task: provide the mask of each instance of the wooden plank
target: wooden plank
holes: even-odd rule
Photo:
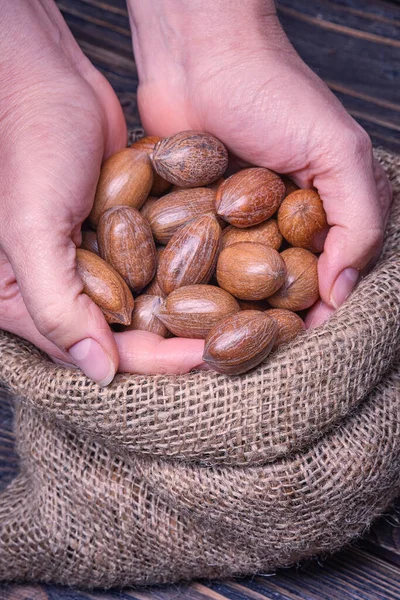
[[[372,529],[370,533],[360,542],[360,547],[373,554],[399,567],[400,567],[400,497],[394,504],[392,508],[388,514],[380,519]]]
[[[375,39],[361,39],[337,29],[328,30],[324,27],[326,19],[334,17],[326,12],[326,6],[331,7],[337,3],[314,0],[300,5],[292,0],[280,0],[281,20],[292,42],[303,59],[325,80],[347,109],[370,134],[374,143],[400,152],[400,112],[398,87],[395,83],[399,74],[400,50],[380,43]],[[397,43],[400,39],[400,27],[396,25],[396,31]],[[396,6],[396,14],[400,16],[400,6]],[[310,22],[308,12],[314,15]],[[365,25],[365,21],[357,25]],[[317,11],[318,6],[323,12]],[[368,3],[368,7],[374,3]]]
[[[379,97],[375,96],[371,96],[348,87],[339,82],[333,81],[329,79],[325,81],[332,91],[336,92],[337,95],[342,94],[345,96],[349,96],[353,98],[359,99],[369,104],[373,105],[374,109],[377,106],[383,107],[395,112],[397,114],[393,117],[399,120],[400,107],[400,103],[391,102]]]
[[[396,11],[393,19],[387,16],[379,18],[368,10],[371,2],[367,3],[368,8],[355,10],[351,7],[331,0],[313,0],[309,2],[300,3],[295,0],[278,0],[278,13],[291,14],[298,18],[323,28],[344,33],[350,37],[355,37],[373,42],[398,48],[400,44],[398,33],[400,25],[400,10]]]
[[[361,93],[397,104],[399,100],[398,88],[395,84],[399,68],[400,54],[399,49],[374,43],[368,40],[350,37],[343,32],[323,29],[317,19],[314,24],[303,20],[300,11],[292,11],[281,14],[281,21],[292,43],[303,59],[323,79],[338,81],[347,87]]]
[[[127,13],[121,15],[105,7],[101,8],[100,6],[96,7],[94,2],[90,4],[77,0],[73,2],[69,0],[57,0],[57,4],[62,13],[67,17],[76,17],[85,21],[85,23],[95,25],[107,31],[115,32],[131,40],[131,32],[127,16]]]

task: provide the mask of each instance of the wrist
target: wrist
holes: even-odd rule
[[[19,90],[44,79],[53,77],[55,70],[59,73],[65,69],[79,71],[83,74],[90,64],[80,49],[53,0],[14,0],[5,5],[0,21],[0,54],[2,58],[0,69],[0,78],[7,91]]]
[[[153,0],[146,2],[139,0],[127,0],[131,23],[135,56],[138,68],[140,82],[145,83],[160,77],[167,79],[175,73],[193,73],[211,64],[215,67],[221,62],[234,61],[239,53],[254,53],[260,51],[264,54],[265,50],[279,46],[284,35],[276,14],[274,0],[250,0],[240,3],[235,0],[190,0]]]

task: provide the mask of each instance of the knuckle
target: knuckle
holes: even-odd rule
[[[370,138],[366,131],[360,128],[358,134],[356,138],[355,147],[356,153],[357,153],[363,156],[367,154],[368,155],[372,155],[372,143]]]
[[[65,298],[59,298],[35,315],[35,323],[36,327],[41,334],[61,348],[65,350],[78,340],[90,334],[90,330],[99,333],[110,330],[99,307],[87,296],[80,292],[80,283],[77,283],[76,290],[72,293],[67,303]]]
[[[66,325],[68,322],[68,316],[61,308],[54,306],[41,311],[35,318],[35,325],[39,332],[45,337],[53,341],[57,340],[57,345],[59,345],[58,339],[60,340],[62,345],[62,340],[65,334]]]
[[[382,244],[384,238],[383,231],[380,229],[374,229],[370,231],[369,240],[369,245],[371,249],[379,249]]]
[[[363,232],[364,256],[364,261],[365,265],[370,259],[379,255],[382,248],[384,237],[383,230],[379,228],[372,228]]]

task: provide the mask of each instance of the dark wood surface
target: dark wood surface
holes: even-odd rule
[[[400,2],[376,0],[279,0],[278,7],[280,18],[292,42],[305,61],[324,79],[350,112],[367,130],[375,143],[400,152]],[[0,600],[117,600],[172,600],[176,599],[199,600],[261,600],[266,598],[280,600],[400,600],[400,499],[387,515],[376,523],[369,534],[346,549],[330,557],[311,561],[296,568],[282,570],[273,575],[217,582],[196,582],[189,585],[178,585],[147,589],[89,593],[47,585],[0,585]],[[137,73],[132,52],[130,32],[124,0],[59,0],[58,4],[71,29],[84,51],[109,80],[120,98],[129,128],[141,127],[136,104]],[[12,430],[12,410],[6,395],[0,393],[0,490],[12,479],[18,468],[18,458],[15,452]]]

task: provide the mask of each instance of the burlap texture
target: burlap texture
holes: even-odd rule
[[[79,373],[53,364],[28,343],[6,333],[0,335],[0,382],[17,395],[15,428],[21,464],[20,474],[0,495],[0,580],[36,580],[89,587],[166,582],[187,579],[269,571],[311,555],[333,551],[364,531],[375,517],[383,512],[400,489],[400,158],[378,150],[377,155],[393,182],[395,199],[384,252],[378,265],[326,325],[305,333],[289,345],[272,354],[262,366],[248,374],[234,378],[202,371],[183,376],[118,376],[110,387],[102,390]]]

